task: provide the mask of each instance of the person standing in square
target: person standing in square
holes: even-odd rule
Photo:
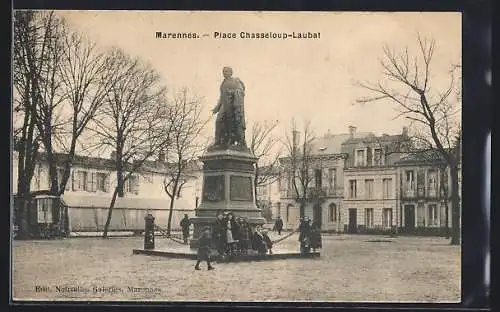
[[[208,227],[203,228],[203,229],[199,239],[198,240],[198,245],[197,258],[198,258],[195,266],[195,270],[201,270],[200,265],[201,262],[204,261],[207,263],[207,268],[208,270],[212,270],[215,268],[211,265],[210,260],[210,248],[211,242],[210,231],[209,227]]]

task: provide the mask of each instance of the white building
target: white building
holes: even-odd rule
[[[396,232],[400,220],[399,208],[399,176],[394,162],[402,156],[400,151],[395,152],[392,147],[401,145],[409,140],[405,128],[402,135],[383,135],[378,137],[372,134],[358,138],[351,137],[342,144],[342,151],[349,155],[344,170],[344,203],[343,220],[344,230],[349,233],[357,233]]]
[[[66,188],[62,198],[68,209],[70,227],[71,231],[102,231],[117,182],[117,177],[112,158],[102,158],[79,156],[75,156]],[[139,172],[133,175],[125,182],[123,198],[117,198],[111,221],[110,230],[142,230],[144,226],[144,217],[148,211],[155,216],[155,223],[162,227],[166,227],[169,213],[170,199],[165,192],[164,183],[167,170],[166,163],[160,160],[158,161],[148,161]],[[172,229],[179,229],[179,223],[184,214],[194,217],[194,210],[199,201],[199,197],[201,193],[201,172],[198,163],[193,163],[192,169],[184,178],[186,182],[174,200],[174,207],[172,219]],[[31,191],[48,190],[50,186],[49,166],[42,153],[36,165],[34,174],[31,184]],[[18,153],[13,152],[13,194],[17,193],[17,161]],[[60,181],[63,173],[64,154],[56,154],[58,175],[58,181]]]

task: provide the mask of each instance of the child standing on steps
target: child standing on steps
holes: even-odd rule
[[[207,262],[207,268],[208,270],[212,270],[215,268],[211,265],[210,260],[210,246],[211,242],[210,233],[210,229],[206,226],[202,231],[202,232],[199,239],[198,240],[198,247],[197,256],[198,258],[195,266],[195,270],[201,270],[200,268],[200,264],[203,260]]]

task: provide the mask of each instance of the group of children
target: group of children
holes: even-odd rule
[[[210,255],[210,249],[213,245],[218,253],[224,258],[232,255],[243,254],[247,254],[250,249],[260,254],[272,254],[272,246],[273,244],[266,231],[259,226],[252,229],[246,218],[241,217],[236,218],[232,212],[224,212],[221,210],[217,212],[216,220],[212,227],[208,226],[202,229],[202,233],[198,242],[198,260],[194,269],[199,270],[199,264],[203,261],[207,262],[208,269],[213,269],[209,261]]]
[[[206,260],[208,269],[212,271],[213,267],[210,262],[211,247],[214,246],[218,253],[224,258],[231,255],[240,254],[247,254],[250,249],[256,251],[260,254],[272,254],[272,246],[273,244],[266,231],[259,226],[252,230],[246,219],[242,217],[237,218],[230,212],[226,212],[218,211],[215,223],[211,226],[204,227],[198,242],[198,259],[195,266],[195,270],[200,270],[200,263]],[[299,234],[300,249],[302,254],[308,253],[312,250],[314,252],[322,247],[321,233],[319,225],[314,223],[307,217],[300,219]]]
[[[299,231],[299,235],[300,249],[302,254],[309,253],[312,249],[314,253],[317,249],[321,249],[322,245],[321,231],[320,226],[316,223],[314,223],[306,216],[300,219]]]

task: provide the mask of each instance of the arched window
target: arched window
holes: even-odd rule
[[[330,222],[337,222],[337,208],[335,204],[333,203],[332,202],[329,206],[329,218]]]
[[[286,221],[289,222],[290,218],[289,219],[290,213],[290,208],[294,206],[292,204],[288,204],[286,208]]]

